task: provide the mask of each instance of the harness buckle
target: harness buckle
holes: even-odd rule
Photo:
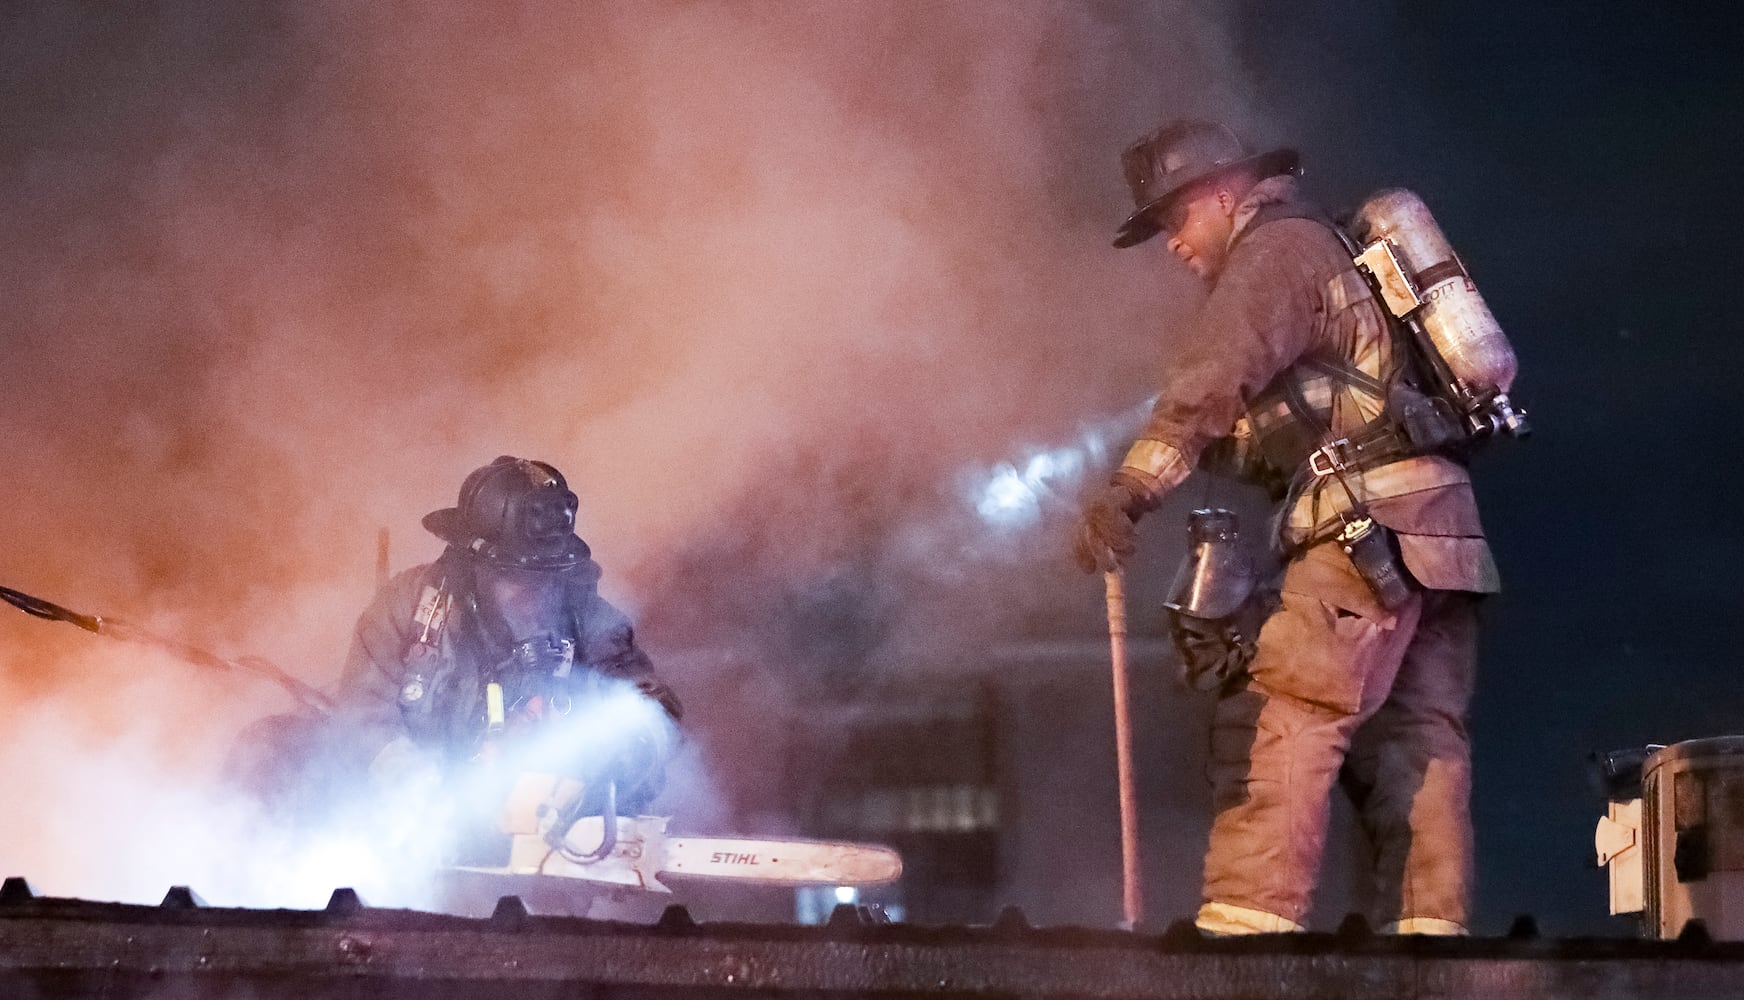
[[[1316,478],[1322,478],[1345,470],[1346,464],[1340,456],[1340,450],[1350,443],[1349,438],[1341,438],[1317,449],[1310,454],[1308,464],[1310,470]]]

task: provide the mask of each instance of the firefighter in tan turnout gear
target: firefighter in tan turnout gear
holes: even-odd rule
[[[1113,569],[1134,552],[1134,523],[1199,466],[1213,466],[1265,484],[1280,502],[1274,541],[1287,560],[1278,602],[1260,628],[1246,667],[1216,681],[1211,770],[1215,808],[1197,924],[1212,933],[1301,931],[1321,859],[1335,780],[1350,793],[1373,848],[1376,918],[1388,932],[1456,934],[1466,930],[1472,869],[1469,745],[1465,720],[1473,687],[1478,596],[1500,588],[1459,450],[1417,426],[1424,411],[1408,355],[1337,228],[1299,196],[1295,150],[1252,153],[1226,126],[1181,120],[1141,139],[1123,153],[1123,166],[1137,206],[1114,241],[1125,248],[1160,236],[1170,255],[1210,285],[1181,353],[1170,359],[1152,415],[1108,486],[1083,514],[1074,550],[1085,571]]]

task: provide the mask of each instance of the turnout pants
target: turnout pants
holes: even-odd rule
[[[1409,933],[1463,933],[1472,879],[1469,741],[1465,722],[1475,674],[1476,594],[1422,590],[1393,614],[1379,607],[1342,552],[1331,544],[1307,552],[1286,571],[1279,608],[1263,625],[1250,674],[1222,694],[1214,715],[1210,772],[1216,813],[1206,857],[1199,927],[1215,933],[1298,931],[1309,908],[1322,856],[1335,781],[1350,793],[1373,851],[1373,920],[1385,930]]]

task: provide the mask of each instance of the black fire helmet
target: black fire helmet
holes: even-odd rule
[[[424,527],[453,546],[466,549],[492,564],[513,568],[555,571],[573,568],[589,556],[588,547],[573,533],[578,501],[561,473],[548,463],[503,455],[470,473],[461,485],[457,506],[433,511],[421,520]]]

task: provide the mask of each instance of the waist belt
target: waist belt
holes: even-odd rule
[[[1378,463],[1359,473],[1351,484],[1365,503],[1453,485],[1470,483],[1470,473],[1462,466],[1442,457],[1418,455],[1395,461]],[[1298,491],[1279,511],[1277,527],[1280,541],[1286,548],[1305,547],[1334,533],[1341,525],[1341,516],[1352,508],[1342,489],[1335,487],[1318,491]]]
[[[1410,444],[1391,422],[1378,422],[1379,426],[1366,427],[1348,436],[1327,442],[1312,452],[1295,477],[1305,484],[1310,481],[1348,472],[1360,472],[1416,455]]]
[[[1298,551],[1334,535],[1342,526],[1342,513],[1366,506],[1369,492],[1363,473],[1402,462],[1420,455],[1392,422],[1382,418],[1346,436],[1330,440],[1314,450],[1291,478],[1278,526],[1278,539],[1286,552]],[[1286,536],[1293,533],[1294,510],[1308,504],[1311,529],[1292,545]],[[1332,497],[1335,514],[1329,519],[1321,520],[1315,515],[1323,495]]]

